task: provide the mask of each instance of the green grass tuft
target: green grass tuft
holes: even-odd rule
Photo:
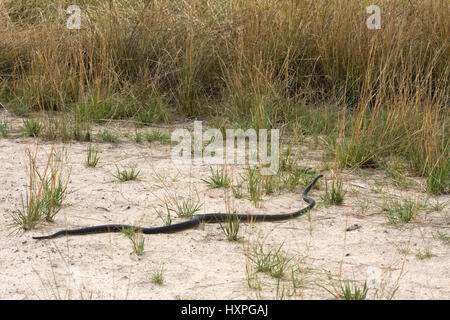
[[[331,188],[328,187],[328,182],[325,182],[326,189],[325,191],[325,195],[321,197],[323,201],[325,206],[336,205],[340,205],[343,203],[346,192],[343,187],[343,182],[338,177],[337,179],[332,181]]]
[[[236,217],[229,217],[226,224],[224,226],[221,222],[220,226],[222,230],[226,236],[228,240],[232,241],[236,241],[239,239],[238,232],[239,234],[240,220]]]
[[[391,200],[387,201],[383,204],[382,209],[385,213],[386,218],[387,218],[389,223],[394,224],[403,223],[407,223],[411,221],[415,216],[420,208],[422,208],[422,205],[416,202],[409,199],[405,199],[401,202],[397,200]]]
[[[87,154],[85,164],[86,167],[96,167],[98,163],[99,159],[98,154],[98,150],[94,149],[91,145],[89,145],[87,150]]]
[[[32,119],[24,119],[23,121],[23,125],[22,129],[24,133],[25,136],[30,137],[38,137],[41,132],[42,127],[38,120]]]
[[[200,179],[204,182],[210,187],[213,188],[229,188],[231,185],[231,180],[228,175],[224,167],[221,170],[217,169],[214,171],[212,167],[210,167],[211,174],[210,175],[207,179]]]
[[[117,167],[116,168],[116,173],[113,173],[113,175],[116,179],[117,181],[122,182],[130,181],[134,181],[138,180],[138,177],[140,173],[140,171],[133,167],[128,169],[126,168],[125,168],[121,170]]]
[[[106,142],[115,143],[118,141],[118,137],[111,132],[107,129],[103,129],[99,134],[99,137],[102,141]]]

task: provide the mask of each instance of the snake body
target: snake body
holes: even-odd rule
[[[300,216],[312,209],[315,205],[314,199],[308,197],[308,193],[315,184],[324,175],[316,175],[313,180],[305,189],[302,194],[302,199],[309,204],[308,206],[292,213],[278,214],[240,214],[214,213],[200,214],[194,215],[192,219],[182,222],[170,225],[150,228],[143,228],[121,224],[115,224],[101,225],[83,228],[62,230],[50,235],[33,237],[33,239],[52,239],[60,236],[93,234],[100,233],[119,232],[130,229],[138,230],[144,234],[172,233],[196,227],[201,223],[206,223],[223,222],[229,219],[236,219],[247,222],[270,221],[275,221],[284,220]]]

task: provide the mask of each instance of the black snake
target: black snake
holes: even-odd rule
[[[141,228],[129,225],[117,224],[102,225],[76,229],[61,230],[51,235],[33,237],[33,239],[52,239],[64,235],[79,235],[99,233],[118,232],[129,229],[138,230],[144,234],[172,233],[192,228],[197,226],[201,223],[223,222],[229,219],[237,219],[248,222],[255,221],[275,221],[284,220],[300,216],[312,209],[315,205],[315,201],[307,195],[308,193],[315,184],[323,175],[320,174],[315,176],[313,180],[305,189],[302,194],[303,200],[309,204],[308,206],[292,213],[278,214],[238,214],[216,213],[199,214],[194,215],[192,219],[172,225],[149,228]]]

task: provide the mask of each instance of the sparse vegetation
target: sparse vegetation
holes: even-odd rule
[[[391,224],[397,224],[400,222],[407,223],[411,221],[416,215],[419,209],[423,206],[419,203],[409,199],[405,199],[401,202],[395,199],[393,200],[385,201],[381,209],[385,212],[386,217]]]
[[[448,244],[449,242],[450,244],[450,236],[449,236],[446,234],[439,231],[437,231],[433,236],[435,239],[443,242]]]
[[[421,260],[427,259],[430,258],[434,255],[429,247],[425,247],[423,250],[419,249],[416,254],[416,257]]]
[[[360,210],[360,214],[362,215],[366,214],[369,209],[370,209],[371,201],[369,199],[365,198],[366,199],[359,200],[358,203]]]
[[[232,188],[233,196],[237,199],[241,199],[243,197],[242,186],[243,182],[241,182],[236,184],[231,187]]]
[[[279,186],[279,190],[287,189],[290,191],[296,191],[299,186],[305,186],[311,182],[313,178],[316,174],[316,171],[309,168],[305,168],[297,166],[288,171],[281,171],[279,176],[281,181]],[[314,187],[315,189],[319,188],[318,183]]]
[[[406,176],[406,172],[407,170],[401,160],[396,159],[390,162],[389,161],[387,165],[383,165],[383,168],[388,176],[389,176],[394,186],[405,189],[411,186],[411,182]]]
[[[405,247],[401,247],[397,248],[397,250],[400,254],[405,255],[409,254],[411,250],[409,249],[411,248]]]
[[[143,134],[140,132],[136,130],[135,132],[134,141],[137,143],[141,143],[143,139]]]
[[[447,202],[442,202],[442,203],[437,200],[431,207],[432,208],[430,208],[432,212],[436,212],[441,211],[445,208],[446,208],[448,204],[448,200]]]
[[[166,214],[164,214],[158,210],[157,211],[158,216],[159,216],[164,223],[164,225],[168,226],[172,224],[171,211],[172,211],[169,207],[167,201],[164,205]]]
[[[107,142],[114,143],[118,141],[118,137],[109,130],[108,129],[104,129],[99,133],[99,137],[102,141]]]
[[[149,133],[147,132],[145,135],[145,139],[149,142],[157,141],[162,144],[170,144],[171,142],[171,138],[168,134],[161,132],[157,130],[154,130]]]

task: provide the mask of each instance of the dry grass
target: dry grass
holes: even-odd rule
[[[66,195],[67,188],[70,178],[70,169],[66,168],[68,159],[64,159],[65,153],[65,149],[60,149],[59,155],[52,146],[45,167],[43,171],[39,170],[36,159],[37,159],[38,146],[37,145],[34,154],[27,148],[28,165],[26,174],[28,181],[26,188],[25,195],[21,195],[22,204],[21,208],[14,210],[12,217],[13,221],[12,226],[26,230],[30,230],[45,221],[52,222],[60,210]]]

